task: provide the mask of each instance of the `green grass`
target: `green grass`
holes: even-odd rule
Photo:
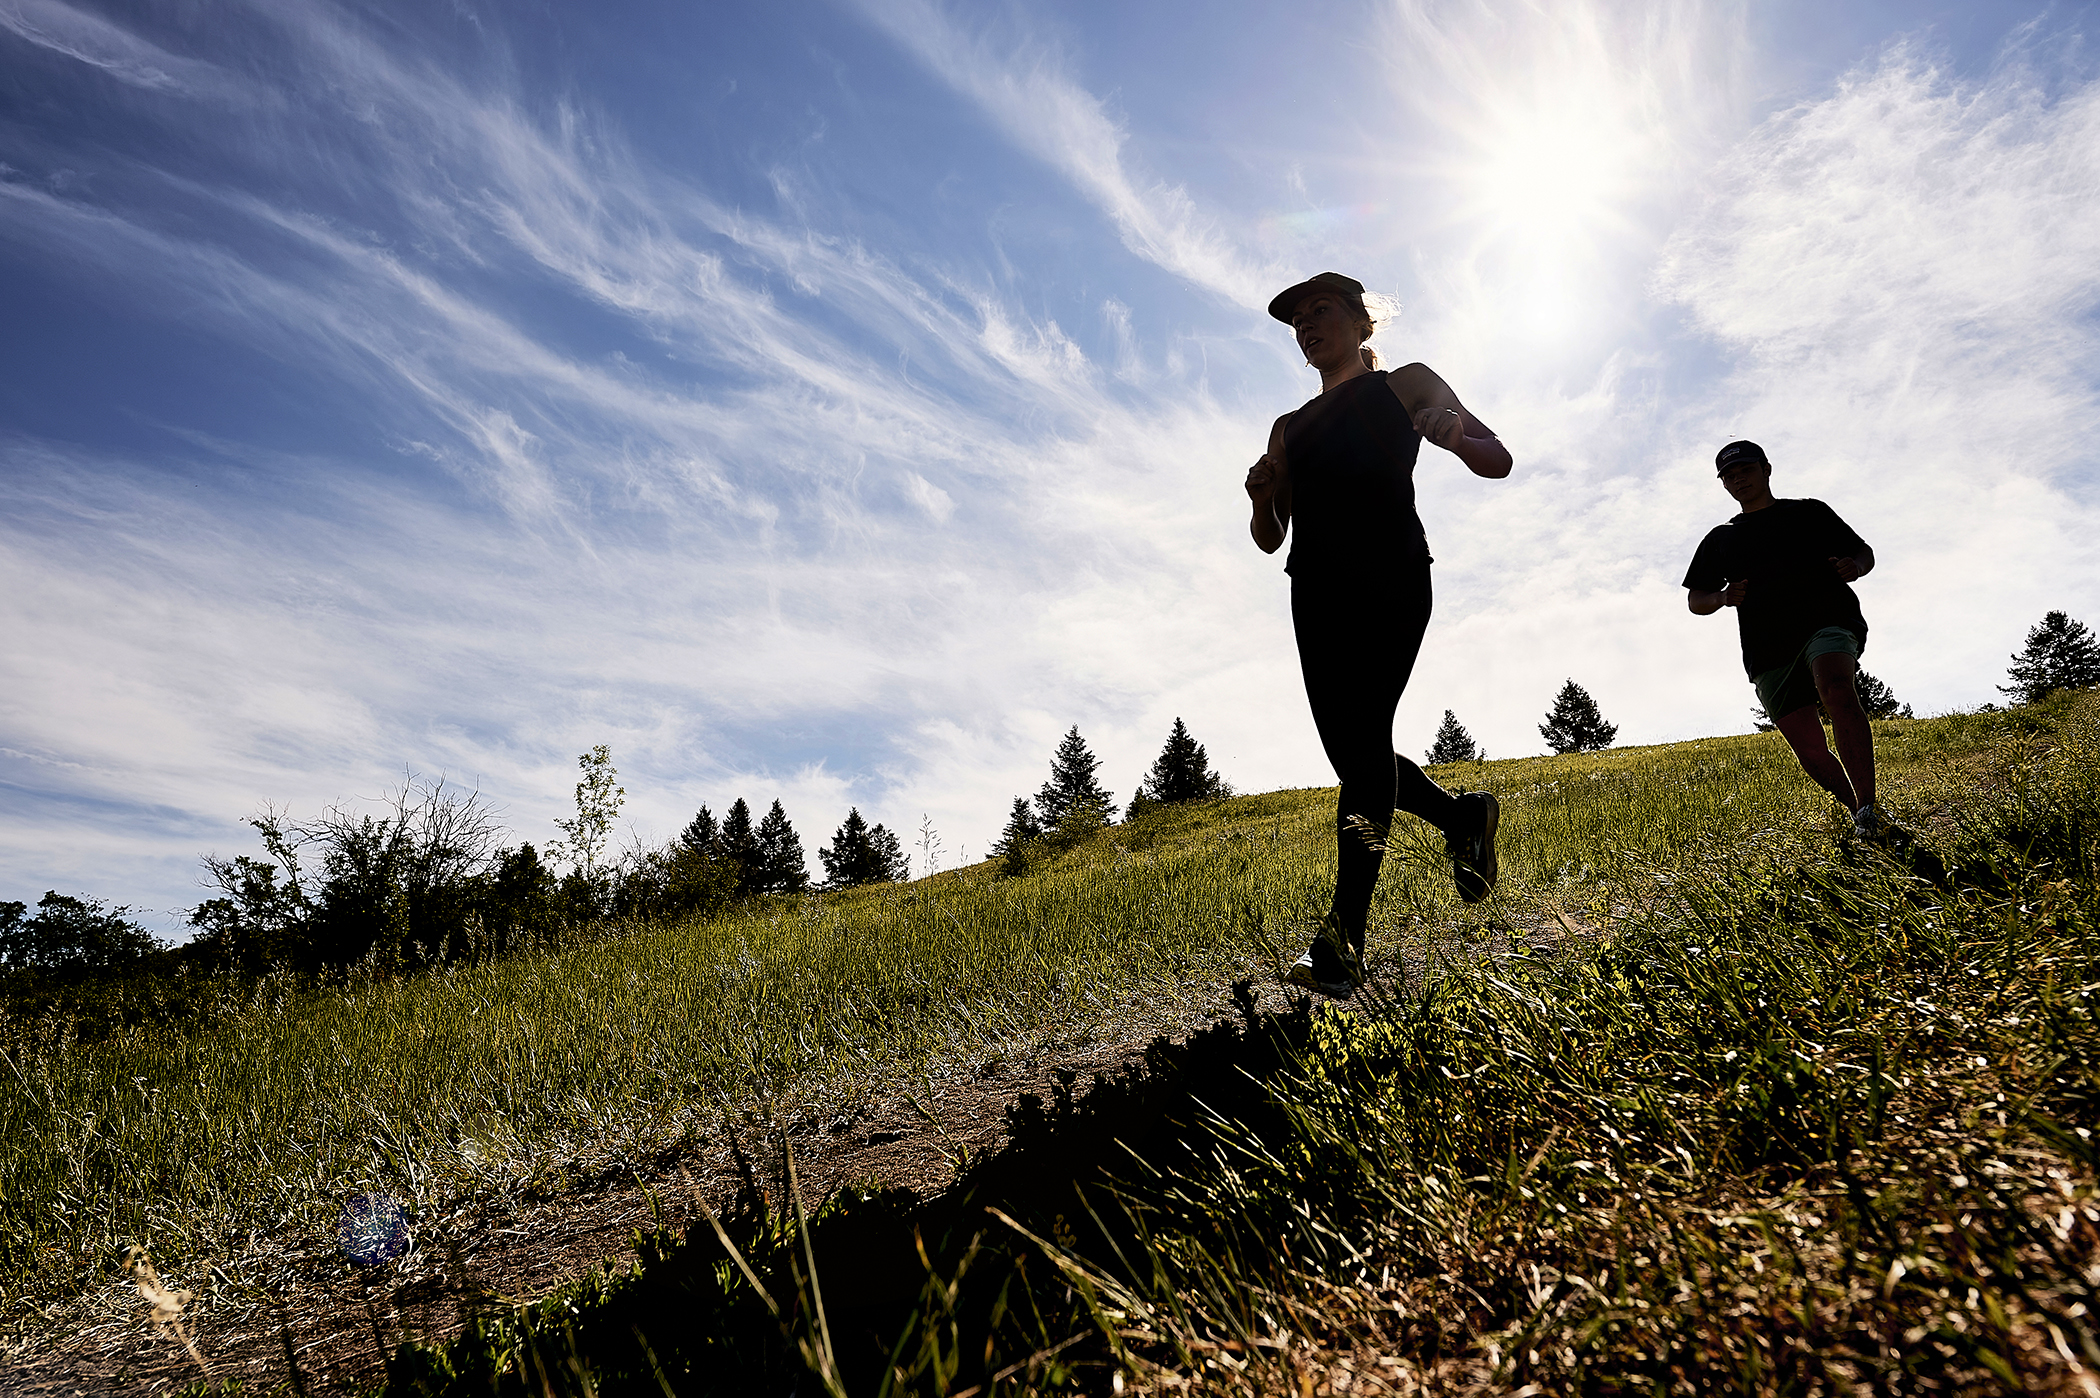
[[[999,879],[986,864],[916,883],[762,907],[706,924],[637,929],[627,936],[406,979],[310,988],[274,981],[194,1034],[153,1030],[84,1045],[53,1024],[9,1024],[0,1075],[0,1281],[9,1313],[77,1297],[105,1282],[124,1243],[147,1242],[169,1274],[231,1273],[256,1237],[325,1234],[344,1194],[376,1185],[433,1212],[490,1183],[557,1185],[564,1169],[639,1155],[706,1128],[719,1110],[763,1100],[792,1105],[845,1078],[863,1079],[1083,1021],[1125,998],[1196,980],[1212,985],[1295,954],[1323,906],[1332,870],[1332,789],[1246,797],[1110,829],[1019,879]],[[1807,784],[1776,734],[1573,757],[1485,763],[1437,775],[1500,795],[1505,803],[1504,893],[1478,911],[1456,904],[1433,843],[1404,843],[1373,908],[1374,958],[1479,940],[1483,917],[1530,919],[1570,910],[1594,924],[1650,906],[1668,868],[1718,849],[1824,824],[1828,801]],[[1966,769],[2007,744],[2047,738],[2061,706],[2049,711],[1876,725],[1890,805],[1927,811],[1960,797]]]
[[[643,1238],[644,1267],[575,1284],[543,1303],[486,1319],[444,1352],[404,1348],[390,1373],[396,1397],[799,1391],[818,1372],[831,1393],[1261,1392],[2090,1393],[2100,1361],[2100,1135],[2100,697],[2085,695],[2007,717],[1891,731],[1906,792],[1953,871],[1833,836],[1816,821],[1683,826],[1674,845],[1650,822],[1628,832],[1611,859],[1623,872],[1598,935],[1497,955],[1453,917],[1414,924],[1429,972],[1347,1008],[1242,1015],[1050,1109],[1023,1102],[1012,1147],[933,1201],[847,1190],[810,1218],[747,1207],[726,1235],[779,1306],[764,1303],[712,1234]],[[1729,745],[1538,766],[1511,776],[1564,793],[1699,770],[1722,792],[1676,793],[1673,809],[1758,807],[1739,782],[1756,750]]]

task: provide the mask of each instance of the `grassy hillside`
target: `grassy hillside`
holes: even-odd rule
[[[167,1270],[236,1272],[254,1236],[328,1232],[343,1194],[376,1185],[432,1212],[497,1177],[549,1174],[593,1152],[646,1150],[707,1127],[717,1110],[762,1098],[789,1106],[840,1078],[898,1074],[931,1056],[964,1054],[1196,979],[1215,985],[1294,956],[1322,907],[1331,868],[1332,792],[1314,790],[1243,798],[1118,826],[1012,880],[982,865],[919,882],[754,909],[737,916],[399,981],[266,990],[202,1031],[75,1044],[53,1025],[10,1025],[0,1092],[0,1255],[11,1312],[98,1286],[124,1242],[150,1241]],[[1328,1021],[1292,1112],[1350,1167],[1347,1208],[1452,1220],[1414,1185],[1396,1187],[1389,1141],[1420,1133],[1417,1077],[1388,1071],[1437,1036],[1438,1082],[1474,1081],[1448,1036],[1501,1053],[1499,1098],[1470,1087],[1442,1152],[1467,1171],[1506,1157],[1512,1179],[1582,1180],[1582,1168],[1552,1163],[1566,1082],[1515,1046],[1541,1034],[1567,1036],[1588,1091],[1613,1076],[1627,1052],[1664,1062],[1707,1012],[1669,1018],[1652,1007],[1659,986],[1697,999],[1709,961],[1686,962],[1684,947],[1736,943],[1761,967],[1785,937],[1741,922],[1742,908],[1787,909],[1835,854],[1826,807],[1774,734],[1474,766],[1436,774],[1505,801],[1504,892],[1477,910],[1457,904],[1433,842],[1407,844],[1373,907],[1373,969],[1410,951],[1439,953],[1443,990],[1336,1027]],[[2061,909],[2091,895],[2090,864],[2045,881],[2013,852],[1998,805],[2043,771],[2062,784],[2065,742],[2092,744],[2087,700],[2028,710],[1876,725],[1889,807],[1960,845],[2000,883],[1966,895],[1988,928],[2046,882]],[[1678,1122],[1661,1068],[1583,1117],[1653,1146],[1600,1164],[1597,1194],[1627,1208],[1624,1184],[1683,1152],[1741,1175],[1757,1127]],[[1542,922],[1613,933],[1565,964],[1487,967],[1447,953],[1479,943],[1486,921]],[[1199,1343],[1262,1351],[1251,1320],[1191,1313],[1138,1326],[1150,1338],[1116,1360],[1134,1376],[1153,1358],[1185,1366]],[[1882,869],[1877,921],[1843,934],[1957,940],[1968,923]],[[1771,1026],[1729,1091],[1759,1101],[1806,1092]],[[1240,1143],[1252,1161],[1307,1177],[1265,1137]],[[1168,1245],[1160,1277],[1220,1264],[1210,1250],[1177,1259]],[[1775,988],[1752,979],[1745,1004],[1776,1005]],[[1502,1011],[1479,1007],[1525,979]],[[1134,1283],[1102,1273],[1095,1296]],[[1121,1307],[1158,1305],[1139,1289]]]

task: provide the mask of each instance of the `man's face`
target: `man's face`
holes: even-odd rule
[[[1770,464],[1745,457],[1731,463],[1719,472],[1720,483],[1738,503],[1748,504],[1769,495]]]

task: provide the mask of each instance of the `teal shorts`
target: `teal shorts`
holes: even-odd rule
[[[1859,638],[1846,628],[1826,627],[1814,633],[1793,661],[1756,675],[1753,682],[1768,719],[1773,722],[1802,708],[1815,705],[1819,698],[1812,671],[1812,661],[1821,655],[1843,653],[1857,659],[1861,648]]]

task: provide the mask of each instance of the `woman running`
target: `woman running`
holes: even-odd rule
[[[1341,785],[1337,811],[1338,873],[1331,913],[1310,949],[1286,972],[1286,982],[1340,998],[1359,985],[1368,911],[1383,855],[1371,839],[1382,839],[1397,807],[1443,831],[1459,894],[1469,903],[1483,900],[1496,884],[1498,807],[1491,793],[1448,793],[1392,748],[1391,726],[1431,614],[1430,552],[1415,505],[1412,473],[1424,438],[1453,453],[1477,476],[1499,479],[1511,473],[1511,456],[1491,430],[1469,413],[1439,376],[1419,362],[1385,373],[1364,343],[1375,330],[1358,281],[1327,271],[1283,291],[1269,304],[1269,314],[1292,327],[1308,363],[1321,373],[1321,394],[1274,423],[1267,451],[1247,474],[1253,540],[1270,554],[1296,529],[1287,564],[1297,645],[1313,719]]]

